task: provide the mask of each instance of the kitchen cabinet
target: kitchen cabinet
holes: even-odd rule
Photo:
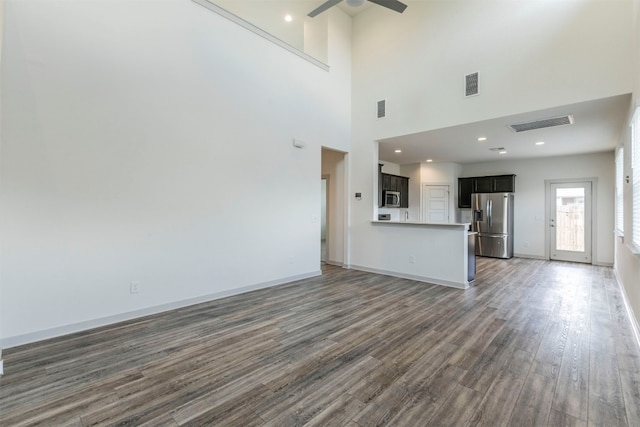
[[[408,200],[409,198],[409,178],[404,177],[400,177],[400,190],[399,190],[401,194],[401,208],[408,208],[409,206]]]
[[[493,186],[494,182],[493,177],[475,177],[474,193],[488,193],[493,192]]]
[[[476,193],[515,192],[515,174],[510,174],[508,175],[503,175],[476,177],[467,177],[458,179],[458,208],[471,208],[471,194]]]
[[[382,173],[382,190],[385,191],[398,191],[396,187],[396,180],[395,180],[393,175]]]
[[[383,197],[384,191],[395,191],[400,192],[401,199],[400,208],[408,208],[409,200],[409,178],[401,176],[389,174],[381,172],[381,168],[380,166],[379,181],[379,199],[380,207],[382,207]]]
[[[504,175],[500,176],[495,176],[493,180],[493,192],[515,192],[515,175]]]
[[[475,183],[474,178],[459,178],[458,183],[458,208],[471,208],[471,195],[474,191],[474,187]]]

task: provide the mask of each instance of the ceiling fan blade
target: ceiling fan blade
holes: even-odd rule
[[[323,12],[331,7],[336,5],[342,1],[343,0],[328,0],[312,11],[307,15],[310,17],[314,17]]]
[[[397,0],[367,0],[378,5],[388,8],[397,12],[401,13],[408,7],[405,4]]]

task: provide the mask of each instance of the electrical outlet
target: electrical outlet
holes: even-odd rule
[[[523,246],[526,248],[530,247],[529,246],[529,242],[524,242]]]
[[[132,294],[136,294],[140,292],[140,282],[138,281],[134,281],[130,282],[130,293]]]
[[[416,259],[415,255],[410,255],[409,258],[409,263],[414,264],[415,264],[416,260]]]

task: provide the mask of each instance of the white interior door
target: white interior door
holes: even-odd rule
[[[575,182],[571,183],[550,183],[550,216],[549,220],[550,234],[550,259],[555,260],[590,263],[592,258],[591,249],[591,201],[592,195],[591,182]]]
[[[424,185],[422,191],[422,210],[421,214],[423,222],[444,223],[449,223],[449,185]]]

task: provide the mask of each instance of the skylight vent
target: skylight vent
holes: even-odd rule
[[[545,119],[522,123],[510,125],[507,126],[514,132],[521,132],[552,127],[559,126],[569,125],[574,124],[574,119],[572,115],[563,116]]]

